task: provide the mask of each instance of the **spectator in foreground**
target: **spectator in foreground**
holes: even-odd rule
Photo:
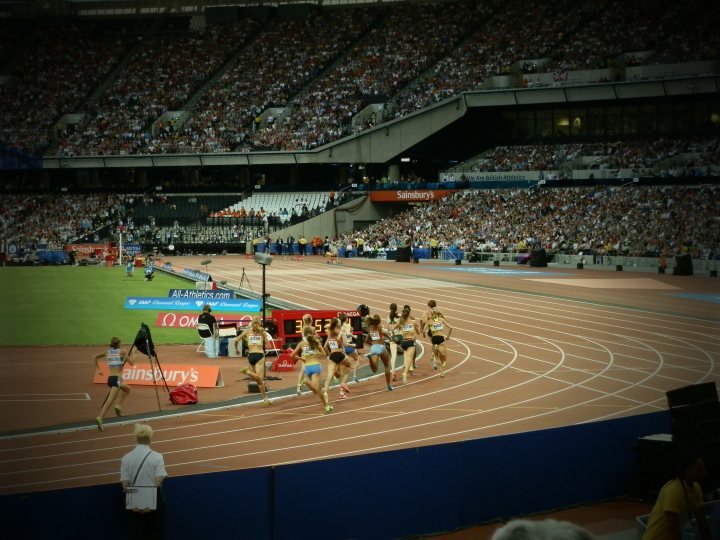
[[[564,521],[559,521],[551,519],[547,519],[542,521],[533,521],[521,519],[515,519],[506,524],[494,532],[490,540],[595,540],[595,537],[588,531],[577,525]]]
[[[656,502],[649,516],[643,540],[660,540],[675,539],[680,540],[687,520],[694,516],[696,520],[698,532],[703,540],[711,540],[711,535],[708,523],[702,507],[703,503],[703,494],[699,483],[705,475],[705,466],[702,457],[695,453],[689,452],[680,457],[677,477],[666,483],[661,489]]]
[[[161,487],[164,480],[167,476],[163,455],[150,448],[153,431],[149,425],[139,423],[134,426],[133,433],[137,443],[136,447],[121,458],[121,482],[124,492],[141,485],[144,489],[156,489],[155,504],[145,508],[137,507],[128,512],[131,538],[163,538],[163,522],[164,502]]]

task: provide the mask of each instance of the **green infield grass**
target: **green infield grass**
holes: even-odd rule
[[[156,271],[153,281],[145,281],[141,267],[132,278],[127,278],[124,267],[117,266],[110,268],[95,266],[40,266],[36,267],[0,267],[0,293],[5,307],[0,317],[0,346],[107,345],[112,336],[119,336],[125,346],[131,346],[142,322],[149,326],[154,344],[188,344],[199,343],[200,339],[195,328],[156,328],[155,323],[158,312],[149,310],[125,310],[124,303],[127,296],[167,297],[170,288],[194,288],[194,283]]]

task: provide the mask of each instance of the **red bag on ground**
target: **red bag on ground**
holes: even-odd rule
[[[198,402],[197,393],[197,387],[188,383],[180,385],[170,392],[170,401],[175,404],[195,404]]]

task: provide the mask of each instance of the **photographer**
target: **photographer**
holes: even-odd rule
[[[145,268],[145,273],[144,271],[146,281],[151,281],[154,277],[154,266],[152,258],[148,255],[146,259]]]

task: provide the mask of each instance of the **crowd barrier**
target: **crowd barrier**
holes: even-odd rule
[[[57,264],[62,264],[68,261],[69,257],[67,252],[63,250],[49,251],[51,250],[38,250],[36,253],[38,263]]]
[[[178,477],[173,477],[172,458],[166,456],[170,476],[165,483],[167,538],[245,538],[275,540],[295,539],[309,533],[307,527],[312,524],[312,537],[317,540],[335,540],[340,537],[358,540],[382,540],[429,533],[619,497],[631,492],[637,470],[636,439],[658,433],[670,433],[670,416],[667,410],[630,417],[467,441],[287,465]],[[72,531],[73,537],[121,538],[124,525],[120,483],[99,486],[3,496],[0,501],[3,522],[8,530],[22,531],[28,538],[53,538],[61,531]],[[331,500],[341,500],[339,508],[322,510]],[[160,440],[154,446],[162,452]],[[333,452],[327,445],[321,451]]]
[[[437,258],[432,258],[431,248],[412,248],[409,258],[400,256],[398,248],[380,250],[365,250],[362,256],[366,258],[381,259],[403,262],[411,262],[415,260],[450,260],[461,261],[457,264],[472,262],[477,263],[493,263],[497,266],[508,264],[517,265],[531,265],[529,252],[470,252],[454,248],[443,248],[439,250]],[[569,267],[623,270],[632,270],[648,272],[659,272],[660,260],[656,257],[645,257],[625,255],[567,254],[547,252],[546,257],[548,265]],[[693,259],[688,261],[690,270],[694,274],[717,276],[718,269],[720,269],[720,260],[710,259]],[[664,273],[672,274],[682,266],[681,259],[690,257],[686,256],[668,256]],[[339,258],[359,256],[356,248],[349,252],[344,248],[339,248]]]

